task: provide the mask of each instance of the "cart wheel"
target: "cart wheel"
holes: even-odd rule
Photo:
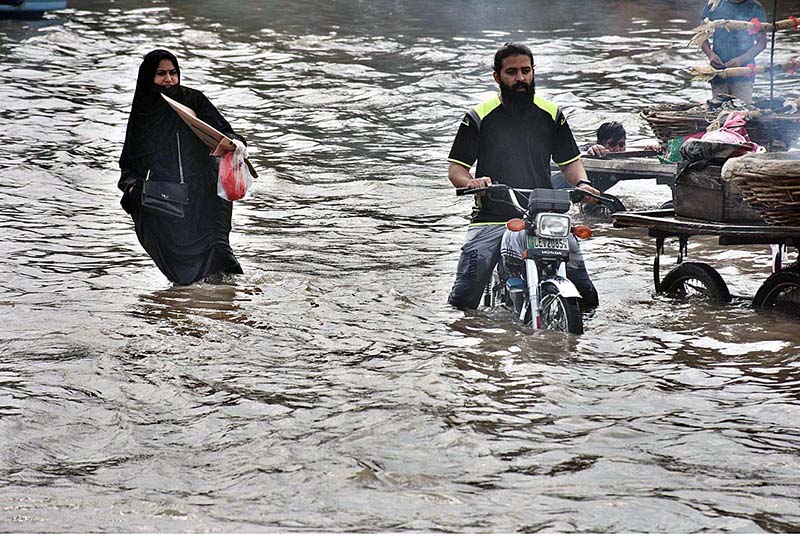
[[[793,266],[782,270],[771,275],[761,286],[758,290],[753,301],[753,306],[757,308],[771,308],[791,313],[800,313],[800,273],[797,266]]]
[[[727,286],[717,271],[707,263],[685,262],[672,269],[662,280],[661,287],[662,292],[668,295],[686,299],[693,298],[703,298],[715,301],[726,302],[731,301],[731,296]]]

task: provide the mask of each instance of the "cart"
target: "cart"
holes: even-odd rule
[[[775,226],[761,223],[747,224],[724,223],[679,217],[671,210],[617,213],[613,215],[613,225],[617,228],[647,228],[649,236],[656,239],[656,252],[653,268],[653,275],[656,292],[682,297],[699,296],[722,302],[730,301],[731,296],[727,286],[719,273],[707,263],[687,261],[689,238],[693,236],[718,236],[720,245],[779,245],[781,248],[773,248],[773,272],[759,288],[753,300],[753,306],[760,308],[780,308],[800,313],[800,270],[797,263],[782,267],[784,247],[800,248],[800,226]],[[666,238],[677,238],[679,243],[678,264],[662,279],[660,275],[660,260]]]
[[[663,163],[654,158],[658,153],[654,151],[628,151],[621,153],[609,153],[606,157],[600,158],[588,156],[583,156],[581,161],[589,177],[594,184],[599,186],[604,183],[629,180],[650,179],[656,179],[656,184],[669,186],[674,195],[675,181],[678,174],[678,163]]]

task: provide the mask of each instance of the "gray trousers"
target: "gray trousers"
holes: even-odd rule
[[[474,309],[478,307],[483,291],[490,282],[493,270],[500,260],[501,241],[506,228],[505,224],[487,224],[483,225],[471,225],[468,230],[466,239],[462,247],[454,284],[449,296],[448,303],[459,309]],[[582,297],[582,304],[586,307],[595,307],[598,303],[597,293],[585,267],[585,263],[577,239],[571,235],[569,239],[570,253],[567,269],[567,276],[575,285]]]
[[[726,79],[719,77],[715,77],[710,81],[712,90],[712,97],[717,97],[721,95],[729,95],[737,98],[747,104],[752,104],[753,100],[753,78],[742,77]]]

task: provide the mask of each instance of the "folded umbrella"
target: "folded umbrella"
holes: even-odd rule
[[[233,140],[197,117],[195,111],[188,107],[163,94],[161,95],[167,102],[198,137],[201,141],[207,145],[212,151],[221,145],[223,150],[232,151],[236,148]],[[243,159],[253,177],[258,177],[257,173],[248,159]]]

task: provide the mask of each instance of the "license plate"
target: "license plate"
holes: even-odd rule
[[[568,240],[567,238],[547,238],[535,236],[528,236],[528,242],[529,248],[536,248],[552,250],[563,250],[565,251],[569,249]]]

